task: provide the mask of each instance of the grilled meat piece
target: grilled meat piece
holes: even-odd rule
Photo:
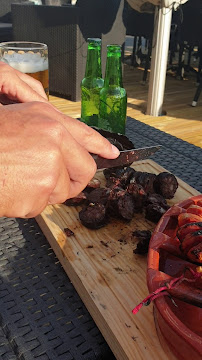
[[[114,187],[110,192],[110,194],[107,206],[107,210],[109,215],[123,218],[127,220],[131,220],[134,214],[135,209],[133,197],[125,190],[119,187]]]
[[[100,184],[101,184],[99,180],[95,178],[94,178],[92,179],[91,179],[84,190],[85,194],[87,191],[87,193],[93,190],[94,189],[100,188]]]
[[[117,168],[105,169],[103,172],[107,181],[106,184],[107,187],[112,186],[110,185],[114,183],[114,184],[122,186],[124,188],[129,184],[130,180],[134,175],[136,171],[132,168],[130,167],[126,167],[128,168]]]
[[[106,182],[106,187],[112,189],[115,187],[121,187],[121,182],[119,178],[113,177],[109,177]]]
[[[110,195],[110,189],[106,188],[97,188],[99,189],[95,189],[88,194],[87,196],[87,200],[91,203],[99,203],[105,205],[106,205]]]
[[[118,199],[117,206],[118,214],[123,218],[130,221],[133,218],[135,210],[134,201],[132,196],[126,192],[124,195],[119,197]]]
[[[161,217],[166,211],[163,207],[159,205],[154,203],[147,206],[145,210],[145,218],[157,224]]]
[[[82,192],[77,195],[77,196],[66,200],[63,204],[67,206],[78,206],[83,204],[86,199],[86,194],[85,196],[84,192]]]
[[[136,249],[135,249],[132,251],[136,254],[146,254],[148,251],[149,244],[151,236],[151,231],[147,230],[136,230],[138,231],[134,231],[132,235],[138,238],[139,240],[139,242],[137,244]]]
[[[114,167],[116,168],[112,168],[104,169],[103,171],[104,177],[105,175],[106,180],[110,178],[110,177],[119,178],[121,177],[124,172],[125,171],[123,167]]]
[[[106,130],[95,128],[97,127],[92,127],[97,131],[103,136],[106,138],[113,144],[119,148],[119,150],[127,150],[135,148],[134,144],[130,141],[128,137],[122,134],[116,133],[111,132]]]
[[[173,174],[166,172],[161,172],[161,173],[157,175],[153,185],[154,185],[154,188],[155,192],[163,196],[164,198],[169,199],[173,198],[176,191],[178,187],[178,183],[176,178]]]
[[[145,204],[146,194],[143,188],[143,187],[135,182],[134,182],[132,183],[131,183],[127,186],[126,191],[133,196],[135,211],[136,212],[140,212],[143,210],[144,202]]]
[[[90,203],[87,207],[83,208],[79,213],[79,217],[82,224],[88,228],[93,229],[98,229],[105,225],[107,221],[106,214],[106,209],[104,205],[102,204],[96,204]]]
[[[157,204],[164,208],[166,210],[168,210],[170,206],[168,205],[166,200],[163,196],[159,194],[154,193],[152,194],[148,194],[145,201],[145,206],[152,204]]]
[[[156,175],[151,173],[143,172],[136,172],[130,182],[135,182],[142,186],[145,192],[150,194],[156,192],[154,191],[154,187],[153,185],[156,178]]]

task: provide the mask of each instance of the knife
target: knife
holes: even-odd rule
[[[121,166],[128,166],[134,162],[135,161],[143,160],[148,158],[161,148],[161,145],[154,145],[156,146],[147,147],[143,148],[120,151],[120,155],[115,159],[109,159],[103,158],[98,155],[94,154],[91,154],[93,157],[97,165],[97,169],[102,169]]]

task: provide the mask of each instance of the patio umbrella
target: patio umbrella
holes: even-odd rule
[[[170,33],[172,14],[173,9],[176,10],[179,5],[183,4],[189,0],[180,0],[177,2],[174,0],[151,0],[147,1],[143,0],[127,0],[130,6],[136,10],[142,12],[151,12],[155,10],[155,18],[153,40],[152,44],[151,67],[149,86],[148,98],[147,107],[147,114],[149,115],[158,116],[162,115],[162,110],[165,86],[167,63],[169,45]]]

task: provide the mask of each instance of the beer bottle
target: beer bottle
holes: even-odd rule
[[[86,63],[85,77],[83,79],[81,83],[81,121],[85,122],[87,125],[94,126],[98,126],[99,107],[100,97],[100,90],[104,84],[104,79],[102,79],[101,62],[101,39],[97,38],[88,38],[87,62]]]
[[[122,79],[121,48],[121,46],[117,45],[107,45],[107,58],[104,85],[100,92],[100,105],[98,127],[117,133],[125,134],[126,117],[127,103],[127,97],[126,90],[123,88]]]

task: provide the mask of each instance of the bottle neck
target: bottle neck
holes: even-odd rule
[[[88,77],[98,78],[102,78],[101,63],[101,53],[100,46],[93,46],[89,44],[88,48],[85,75],[86,79]]]
[[[121,56],[121,52],[109,52],[108,50],[107,56],[106,69],[105,78],[104,87],[108,87],[108,86],[112,85],[120,87],[123,87],[122,76],[122,69]]]

